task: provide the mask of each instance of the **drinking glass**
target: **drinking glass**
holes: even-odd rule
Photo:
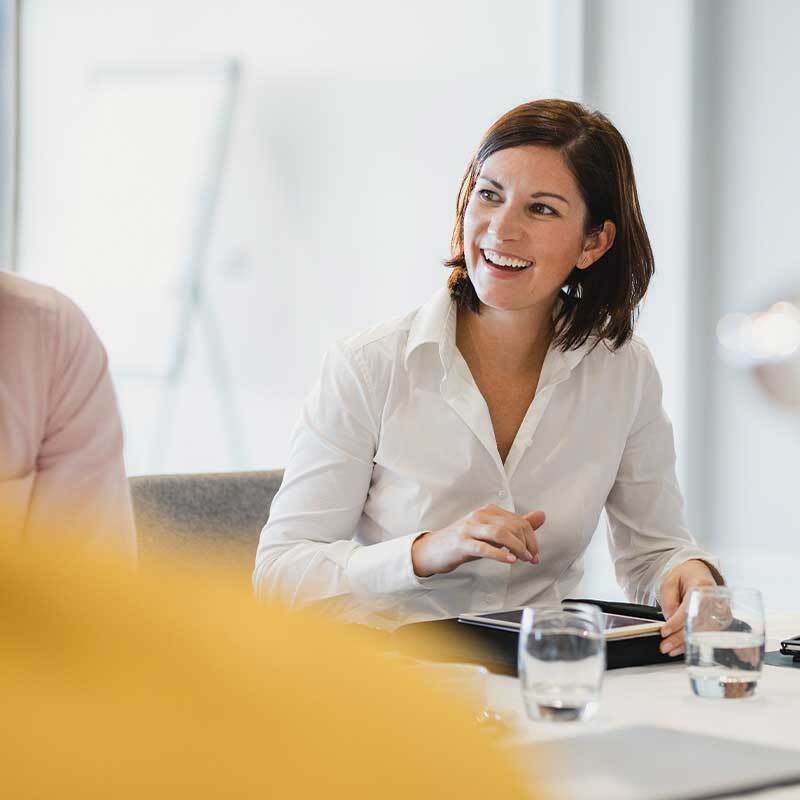
[[[590,604],[569,603],[556,607],[526,608],[523,612],[518,649],[518,669],[524,701],[529,718],[562,721],[586,720],[597,710],[606,662],[606,657],[603,617],[599,608]]]
[[[765,629],[762,599],[759,590],[719,587],[699,587],[691,590],[688,603],[686,625],[686,661],[692,691],[698,696],[716,698],[740,698],[752,696],[762,672],[765,638]]]

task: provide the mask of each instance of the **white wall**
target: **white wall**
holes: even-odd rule
[[[797,131],[800,126],[800,73],[798,69],[796,34],[800,27],[800,5],[790,0],[776,0],[761,6],[735,0],[724,3],[713,2],[706,9],[713,32],[708,53],[709,78],[715,88],[713,108],[708,120],[712,141],[705,154],[713,167],[709,195],[696,200],[709,206],[707,262],[695,266],[713,275],[707,307],[719,313],[756,310],[775,300],[800,294],[800,263],[796,242],[800,161],[797,157]],[[710,523],[716,546],[725,556],[727,569],[734,581],[763,586],[774,605],[795,603],[800,595],[796,587],[800,558],[800,504],[796,501],[800,471],[800,418],[769,404],[746,375],[715,359],[709,366],[708,389],[710,405],[703,417],[710,429],[711,461],[708,494]]]
[[[553,93],[556,14],[550,0],[505,2],[502,13],[488,13],[482,2],[376,4],[362,1],[248,2],[202,3],[179,0],[135,2],[25,0],[22,15],[22,130],[20,271],[66,290],[82,303],[109,347],[128,434],[128,471],[181,471],[282,466],[300,403],[314,381],[325,348],[333,340],[421,304],[447,277],[440,260],[447,257],[456,193],[463,170],[483,131],[498,115],[519,102]],[[130,136],[120,137],[114,127],[131,104],[115,100],[101,109],[95,70],[119,65],[198,64],[232,56],[242,60],[244,81],[218,223],[211,240],[208,285],[230,371],[235,417],[243,422],[245,453],[230,450],[200,328],[192,342],[189,376],[175,396],[174,424],[166,440],[157,427],[163,387],[142,365],[168,365],[196,195],[211,131],[212,89],[198,89],[196,106],[177,107],[164,96],[151,100],[159,112],[124,121]]]
[[[643,3],[636,0],[593,0],[585,5],[584,101],[605,113],[621,131],[631,152],[642,211],[654,252],[656,272],[643,306],[637,331],[653,352],[664,386],[664,406],[672,421],[676,443],[678,478],[690,502],[687,385],[686,361],[688,310],[685,298],[689,276],[689,142],[691,42],[691,3],[687,0],[674,0],[668,3]],[[586,554],[586,577],[581,588],[583,595],[609,598],[621,598],[606,551],[605,536],[597,535]],[[702,540],[704,531],[696,531]]]

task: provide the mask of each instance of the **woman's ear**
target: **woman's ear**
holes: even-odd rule
[[[614,242],[616,234],[616,225],[611,221],[606,219],[601,228],[594,231],[586,239],[582,253],[576,265],[577,269],[585,269],[589,267],[598,260],[610,249]]]

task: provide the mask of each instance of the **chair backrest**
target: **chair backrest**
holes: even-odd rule
[[[252,570],[260,532],[268,517],[270,506],[283,478],[283,470],[266,471],[139,476],[129,479],[139,544],[140,561],[143,565],[165,551],[186,555],[193,554],[212,559],[222,567],[239,569],[248,572]]]

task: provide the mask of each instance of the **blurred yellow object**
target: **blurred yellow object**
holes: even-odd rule
[[[306,798],[417,798],[430,795],[459,798],[530,798],[517,773],[488,736],[477,728],[471,715],[396,661],[371,649],[363,638],[321,619],[258,606],[245,587],[212,570],[183,571],[169,563],[138,577],[106,560],[87,561],[50,546],[47,550],[0,545],[0,758],[4,798],[209,798],[213,797]]]

